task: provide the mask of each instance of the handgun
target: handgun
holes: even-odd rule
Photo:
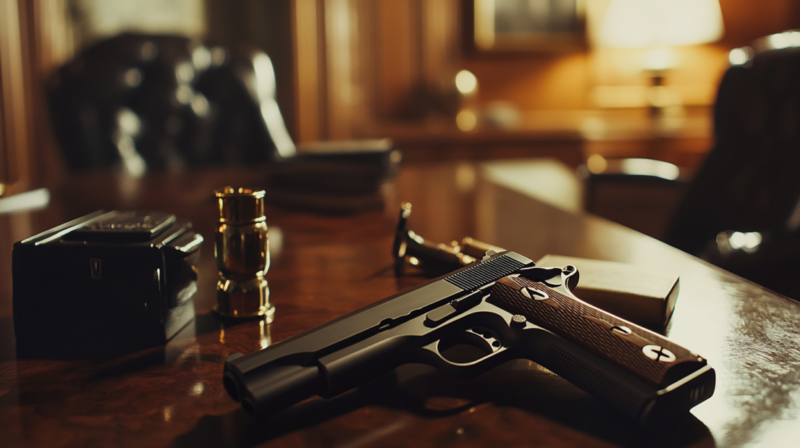
[[[715,386],[715,372],[704,358],[662,336],[592,306],[576,298],[571,292],[580,277],[575,266],[541,267],[520,254],[508,251],[494,254],[490,252],[480,261],[386,298],[361,309],[249,355],[232,354],[224,366],[223,383],[230,396],[251,414],[270,414],[317,395],[328,399],[410,362],[428,364],[455,378],[472,377],[513,359],[527,359],[541,365],[641,423],[651,422],[657,416],[685,412],[712,396]]]

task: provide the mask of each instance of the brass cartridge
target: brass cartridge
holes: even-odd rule
[[[215,191],[218,204],[219,220],[215,233],[215,257],[220,276],[217,286],[217,304],[214,311],[224,317],[246,318],[265,316],[269,324],[274,318],[275,309],[269,300],[269,287],[265,276],[269,268],[270,260],[268,228],[264,211],[264,200],[265,192],[244,188],[226,187]]]

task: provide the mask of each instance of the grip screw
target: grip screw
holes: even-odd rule
[[[632,330],[629,328],[625,326],[615,326],[610,330],[613,332],[625,335],[629,335],[632,334]]]
[[[654,345],[646,345],[642,350],[645,356],[655,361],[664,362],[673,362],[676,360],[676,356],[669,350],[660,346]]]
[[[550,297],[544,292],[530,287],[525,288],[529,294],[532,299],[539,301],[546,300]]]

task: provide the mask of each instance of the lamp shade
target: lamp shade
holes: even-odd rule
[[[643,48],[648,47],[690,45],[717,41],[723,34],[723,21],[718,0],[611,0],[604,18],[601,23],[598,38],[601,45],[613,47]]]

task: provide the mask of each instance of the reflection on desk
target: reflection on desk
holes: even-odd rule
[[[268,207],[269,228],[281,228],[281,251],[274,254],[268,280],[278,313],[272,326],[253,320],[226,327],[212,316],[217,276],[212,250],[204,250],[200,261],[194,332],[170,344],[108,361],[15,360],[12,323],[10,256],[0,257],[0,428],[5,446],[394,446],[490,445],[593,446],[792,446],[800,402],[800,305],[631,230],[591,216],[557,209],[506,185],[494,184],[477,162],[409,162],[401,172],[383,210],[328,216]],[[391,246],[398,202],[414,202],[414,229],[435,241],[448,241],[469,235],[537,259],[546,253],[630,263],[680,273],[681,291],[668,334],[673,341],[705,355],[718,374],[716,395],[679,420],[655,429],[642,430],[586,393],[529,361],[517,360],[470,380],[453,380],[424,366],[408,365],[331,400],[313,399],[264,419],[251,419],[226,394],[221,379],[223,362],[230,353],[248,353],[282,340],[426,280],[419,276],[393,277]],[[0,215],[0,241],[9,249],[11,243],[96,209],[154,209],[172,212],[192,221],[206,239],[213,234],[216,215],[211,190],[230,183],[258,186],[258,171],[211,171],[168,176],[155,174],[136,180],[103,175],[70,179],[54,193],[51,203],[45,210]],[[463,182],[465,165],[475,174],[474,182]]]

